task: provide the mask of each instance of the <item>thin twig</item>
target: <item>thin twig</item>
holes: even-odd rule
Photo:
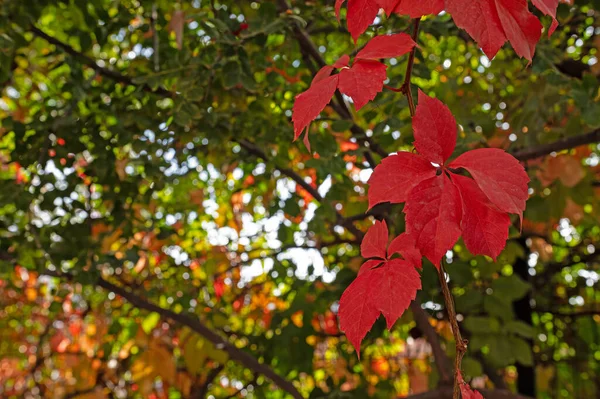
[[[453,298],[447,282],[443,264],[443,261],[438,269],[438,275],[448,316],[450,322],[456,345],[456,352],[454,376],[454,380],[453,399],[460,399],[460,391],[459,374],[461,370],[462,359],[467,351],[467,341],[462,338],[456,315]]]
[[[411,80],[417,46],[415,46],[411,51],[409,56],[405,78],[404,83],[401,89],[404,94],[406,95],[411,115],[414,117],[416,110],[412,93],[410,85],[411,85]],[[420,18],[416,18],[414,21],[414,25],[412,37],[413,41],[417,44],[420,24]]]

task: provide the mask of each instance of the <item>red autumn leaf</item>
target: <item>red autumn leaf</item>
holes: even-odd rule
[[[527,0],[446,0],[446,11],[451,14],[457,26],[466,30],[477,42],[484,52],[490,59],[494,57],[506,41],[510,42],[518,55],[531,61],[535,50],[535,46],[541,36],[542,25],[539,21],[528,9]]]
[[[333,65],[334,68],[342,68],[348,66],[350,59],[349,55],[344,55],[338,59]]]
[[[528,9],[528,5],[527,0],[496,0],[498,13],[507,38],[518,55],[527,59],[531,62],[535,51],[536,44],[540,40],[543,27],[540,22]]]
[[[403,33],[398,34],[374,36],[356,56],[357,59],[368,59],[377,60],[383,58],[399,57],[411,51],[416,45],[412,38],[407,34]]]
[[[370,228],[364,237],[361,244],[361,255],[365,258],[375,258],[386,259],[387,257],[386,251],[388,240],[388,229],[386,223],[378,221]]]
[[[434,15],[438,14],[444,10],[444,0],[431,0],[427,1],[419,0],[400,0],[396,6],[393,11],[394,12],[401,15],[406,15],[412,18],[418,18],[425,15],[434,14]]]
[[[400,0],[376,0],[376,3],[382,8],[383,8],[387,16],[391,15],[396,7],[397,7]]]
[[[452,179],[454,183],[458,188],[462,198],[463,216],[461,225],[463,234],[463,239],[468,250],[475,255],[483,254],[491,257],[495,260],[505,246],[508,238],[508,232],[511,222],[509,217],[506,213],[502,212],[491,203],[473,180],[463,176],[453,174]]]
[[[383,159],[380,165],[376,167],[368,182],[370,187],[368,192],[369,204],[369,209],[382,202],[400,203],[405,202],[411,189],[422,181],[435,176],[436,170],[425,158],[408,152],[400,152],[396,155],[393,155]]]
[[[368,27],[372,24],[378,13],[380,8],[374,0],[348,0],[347,19],[347,27],[355,43],[360,35],[365,32]]]
[[[449,167],[454,168],[463,168],[467,170],[490,201],[502,211],[522,216],[528,196],[528,187],[529,177],[520,163],[511,155],[500,149],[485,148],[487,149],[478,149],[464,153],[452,162]]]
[[[294,124],[295,140],[301,135],[305,128],[309,125],[311,121],[318,117],[321,111],[327,106],[336,90],[338,83],[339,75],[334,75],[321,80],[316,84],[312,86],[306,91],[297,96],[293,108],[293,115],[292,119]]]
[[[311,83],[311,87],[313,86],[317,83],[325,79],[331,75],[331,73],[335,70],[334,66],[327,65],[323,67],[315,74]]]
[[[403,258],[416,266],[416,267],[421,268],[422,266],[422,257],[420,252],[416,246],[416,241],[414,237],[408,234],[404,233],[395,238],[390,244],[388,250],[388,256],[390,257],[394,254],[398,253],[402,254]]]
[[[446,175],[442,174],[421,182],[410,193],[404,209],[406,216],[407,233],[416,236],[417,246],[426,257],[435,265],[439,267],[442,258],[445,254],[456,242],[461,234],[460,226],[462,215],[462,205],[460,195],[456,187]]]
[[[546,15],[551,16],[553,21],[548,31],[548,36],[552,35],[558,26],[558,22],[556,18],[556,12],[559,4],[559,0],[532,0],[532,2],[536,8]]]
[[[418,98],[419,100],[419,106],[413,120],[413,127],[415,140],[414,145],[418,152],[425,157],[428,161],[441,165],[449,158],[454,150],[456,143],[456,133],[457,131],[456,122],[450,110],[440,100],[429,97],[419,90]]]
[[[320,113],[326,106],[337,89],[353,99],[356,110],[360,109],[375,97],[383,88],[383,83],[386,78],[386,65],[374,60],[357,58],[353,66],[348,68],[350,58],[347,54],[337,60],[333,65],[327,65],[322,67],[313,78],[310,88],[297,96],[293,108],[292,120],[294,124],[295,139],[298,139],[311,122],[318,117]],[[409,36],[404,34],[376,37],[369,42],[363,51],[367,50],[365,58],[377,56],[377,58],[393,57],[403,55],[416,45]],[[331,75],[335,69],[342,69],[339,74]],[[304,139],[305,144],[309,150],[308,135]],[[384,39],[390,39],[387,44]]]
[[[344,94],[352,98],[356,109],[359,110],[370,101],[374,99],[378,93],[382,91],[383,87],[383,83],[387,77],[386,72],[387,66],[377,61],[358,60],[350,69],[343,69],[339,75],[339,90]]]
[[[395,322],[404,312],[416,296],[416,292],[421,288],[420,276],[410,259],[390,259],[385,256],[387,243],[388,231],[386,223],[377,221],[366,234],[361,245],[361,254],[365,257],[384,255],[383,259],[368,260],[362,265],[357,277],[344,292],[340,300],[338,315],[341,329],[360,355],[360,343],[379,316],[383,313],[389,330]]]
[[[523,167],[514,157],[499,149],[480,149],[467,152],[447,165],[456,143],[456,121],[448,109],[441,101],[432,99],[420,92],[419,103],[413,122],[415,145],[419,154],[401,152],[386,158],[375,169],[369,181],[369,207],[385,202],[398,203],[405,202],[406,230],[416,241],[416,246],[421,254],[438,266],[445,252],[450,250],[462,233],[468,248],[475,254],[483,254],[496,258],[505,246],[510,222],[507,213],[515,213],[521,216],[528,196],[528,177]],[[455,174],[460,167],[466,169],[473,179]]]
[[[460,385],[460,389],[461,393],[463,399],[484,399],[484,398],[481,393],[475,390],[472,390],[470,386],[465,382],[461,372],[459,369],[458,374],[458,381]]]

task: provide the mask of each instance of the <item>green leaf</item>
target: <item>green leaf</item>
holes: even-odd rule
[[[505,324],[504,327],[505,331],[516,334],[524,338],[530,339],[534,337],[535,333],[535,329],[530,325],[521,321],[514,320]]]
[[[533,355],[531,345],[526,341],[520,338],[516,337],[510,337],[509,339],[513,355],[516,361],[520,363],[525,366],[533,366]]]
[[[143,330],[146,334],[150,334],[153,329],[154,329],[160,320],[160,316],[158,313],[154,312],[152,313],[151,313],[142,321],[141,325]]]
[[[492,288],[495,295],[502,298],[507,302],[511,302],[523,298],[531,288],[531,286],[528,282],[524,281],[518,276],[513,274],[513,275],[507,277],[503,276],[496,279],[492,282]]]
[[[465,328],[471,332],[476,334],[480,334],[491,333],[500,331],[500,324],[498,320],[490,317],[485,317],[471,316],[466,318],[463,324]]]

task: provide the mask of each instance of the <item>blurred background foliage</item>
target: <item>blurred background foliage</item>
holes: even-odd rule
[[[291,395],[315,398],[391,398],[431,391],[445,380],[443,355],[453,356],[453,346],[434,267],[426,263],[418,300],[389,333],[380,319],[364,343],[360,360],[337,326],[337,300],[361,265],[358,243],[374,218],[385,218],[395,234],[403,231],[402,206],[380,206],[367,213],[366,181],[383,154],[412,149],[412,132],[406,98],[387,90],[357,114],[349,104],[334,102],[309,131],[314,155],[299,142],[292,142],[291,109],[295,95],[305,90],[319,67],[359,48],[372,35],[410,30],[408,18],[379,18],[356,45],[334,16],[333,1],[299,1],[37,0],[4,0],[0,7],[0,394],[4,398],[285,398]],[[508,246],[497,261],[470,255],[460,241],[446,259],[462,327],[470,343],[463,371],[475,387],[511,390],[540,398],[591,398],[600,396],[599,192],[600,82],[600,1],[579,0],[559,6],[560,27],[552,37],[543,36],[531,67],[507,45],[492,62],[444,14],[422,20],[413,84],[447,103],[461,125],[457,154],[478,146],[500,147],[522,157],[533,182],[521,233],[516,219]],[[406,57],[388,61],[389,86],[400,87],[406,68]],[[559,140],[581,145],[548,154],[544,146]],[[540,149],[542,157],[526,156]]]

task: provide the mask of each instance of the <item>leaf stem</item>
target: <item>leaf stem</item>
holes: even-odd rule
[[[404,82],[401,89],[404,94],[406,95],[408,102],[411,115],[414,117],[416,110],[412,93],[410,86],[411,79],[414,63],[417,46],[415,46],[411,51],[409,56],[405,78]],[[412,38],[415,43],[417,43],[420,24],[421,19],[419,18],[414,19],[414,24]]]
[[[459,375],[461,368],[462,360],[467,350],[468,341],[463,339],[460,330],[456,316],[454,301],[449,287],[446,278],[443,261],[438,269],[438,275],[448,316],[450,322],[456,345],[456,352],[454,376],[454,380],[453,399],[460,399],[460,388]]]

